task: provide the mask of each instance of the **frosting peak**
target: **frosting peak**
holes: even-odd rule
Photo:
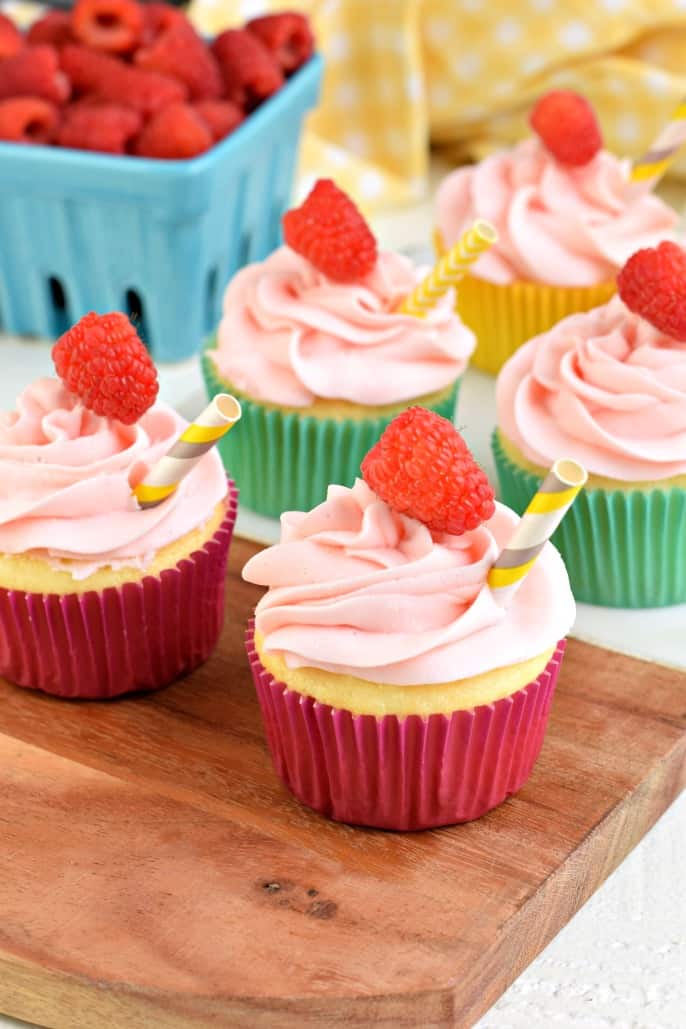
[[[0,412],[0,552],[10,554],[33,552],[60,566],[66,560],[74,578],[84,578],[106,565],[144,567],[158,550],[205,522],[228,489],[218,454],[209,451],[171,497],[158,507],[140,511],[131,495],[131,487],[168,449],[187,423],[168,406],[158,402],[133,426],[92,414],[55,378],[41,378],[24,390],[17,400],[15,411]]]
[[[565,286],[590,286],[612,279],[632,253],[672,235],[679,216],[651,192],[637,197],[629,182],[630,163],[602,150],[587,165],[576,167],[560,164],[537,139],[529,138],[509,150],[494,154],[472,167],[457,169],[445,178],[437,192],[437,224],[446,247],[452,245],[476,217],[489,219],[498,229],[499,241],[480,258],[475,268],[481,278],[500,284],[529,281]]]
[[[592,474],[630,482],[659,480],[686,473],[686,345],[669,338],[628,310],[618,296],[607,304],[589,312],[569,316],[546,333],[526,343],[502,368],[496,388],[499,424],[505,436],[515,444],[529,460],[545,467],[562,453],[581,461]]]
[[[371,406],[397,403],[437,391],[449,386],[464,370],[475,344],[473,334],[455,316],[449,295],[423,320],[397,312],[397,307],[422,277],[406,257],[386,252],[380,254],[372,271],[359,284],[336,284],[288,247],[282,247],[261,263],[250,265],[236,274],[227,288],[214,359],[219,373],[234,386],[255,399],[296,407],[307,407],[319,398],[338,399]]]
[[[290,667],[313,666],[378,682],[400,685],[447,682],[536,657],[568,632],[574,617],[574,605],[563,563],[552,546],[547,546],[506,612],[496,603],[486,583],[488,570],[512,532],[518,517],[499,504],[491,521],[464,535],[432,534],[423,524],[393,511],[359,479],[351,489],[330,485],[326,501],[308,513],[293,512],[282,515],[282,542],[255,555],[242,571],[247,580],[270,588],[256,608],[256,630],[263,636],[265,649],[282,653]]]

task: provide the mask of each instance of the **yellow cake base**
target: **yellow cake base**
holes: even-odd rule
[[[397,686],[377,683],[312,667],[290,669],[280,655],[264,651],[264,639],[255,632],[255,647],[262,665],[277,680],[285,684],[294,691],[309,696],[322,703],[360,715],[396,716],[446,714],[494,702],[514,693],[538,677],[550,660],[554,652],[554,647],[530,660],[467,678],[445,683],[421,685]]]
[[[164,570],[174,568],[180,561],[201,548],[217,531],[226,513],[226,503],[222,500],[215,508],[210,518],[200,526],[159,550],[155,555],[151,563],[144,568],[128,567],[114,568],[107,566],[80,580],[73,577],[68,570],[69,562],[65,562],[65,570],[57,570],[43,557],[33,554],[13,554],[0,553],[0,588],[46,594],[72,594],[103,590],[110,587],[118,587],[130,582],[139,582],[148,575],[157,576]],[[71,562],[76,566],[79,562]]]
[[[651,481],[624,481],[596,475],[590,474],[585,489],[602,489],[610,491],[650,491],[657,488],[668,489],[675,487],[686,489],[686,475]],[[549,470],[527,459],[520,449],[498,430],[497,434],[499,442],[503,450],[510,460],[521,468],[541,478],[545,478]]]
[[[255,397],[240,390],[220,373],[215,364],[215,372],[225,389],[239,400],[247,400],[268,410],[276,410],[283,414],[296,414],[302,417],[311,417],[319,419],[340,421],[345,420],[361,421],[366,419],[391,418],[412,406],[436,406],[449,398],[454,387],[454,382],[442,390],[426,395],[387,405],[363,405],[339,399],[316,398],[312,404],[305,407],[299,407],[275,404]]]

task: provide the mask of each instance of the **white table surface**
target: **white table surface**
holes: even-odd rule
[[[546,1029],[553,1026],[603,1029],[686,1029],[686,794],[678,800],[617,871],[513,985],[478,1024],[478,1029]],[[615,611],[581,604],[573,635],[633,655],[686,669],[686,606],[656,611]],[[479,461],[492,473],[492,462],[488,443],[494,422],[493,383],[489,376],[469,371],[462,386],[457,419]],[[35,377],[52,373],[48,343],[0,337],[0,408],[11,407],[18,391]],[[205,401],[199,364],[194,360],[160,368],[161,396],[190,418],[202,408]],[[237,528],[238,533],[267,542],[275,538],[278,524],[241,511]],[[397,219],[376,231],[387,246],[408,245],[418,212],[407,220]],[[0,1016],[1,1029],[22,1024]]]

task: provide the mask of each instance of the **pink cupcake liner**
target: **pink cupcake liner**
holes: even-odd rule
[[[27,593],[22,591],[0,589],[0,675],[20,686],[39,689],[62,698],[106,699],[130,692],[160,688],[196,667],[210,657],[223,623],[226,564],[237,512],[238,490],[230,480],[227,509],[221,525],[203,547],[184,558],[176,567],[123,586],[73,595]]]
[[[320,703],[274,679],[262,665],[254,646],[254,621],[249,622],[246,645],[272,759],[282,781],[302,803],[337,821],[394,830],[417,830],[474,820],[498,805],[521,788],[530,775],[542,745],[554,691],[565,648],[565,640],[560,641],[548,665],[536,679],[512,695],[491,704],[443,715],[397,717],[358,715]]]

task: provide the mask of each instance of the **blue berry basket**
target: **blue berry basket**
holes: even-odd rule
[[[133,316],[155,361],[177,361],[195,354],[220,318],[223,289],[230,276],[246,263],[264,258],[280,243],[282,215],[289,205],[303,119],[317,101],[322,72],[322,59],[316,54],[224,141],[198,158],[182,161],[162,161],[57,148],[0,143],[0,331],[54,338],[88,311],[124,310]]]

